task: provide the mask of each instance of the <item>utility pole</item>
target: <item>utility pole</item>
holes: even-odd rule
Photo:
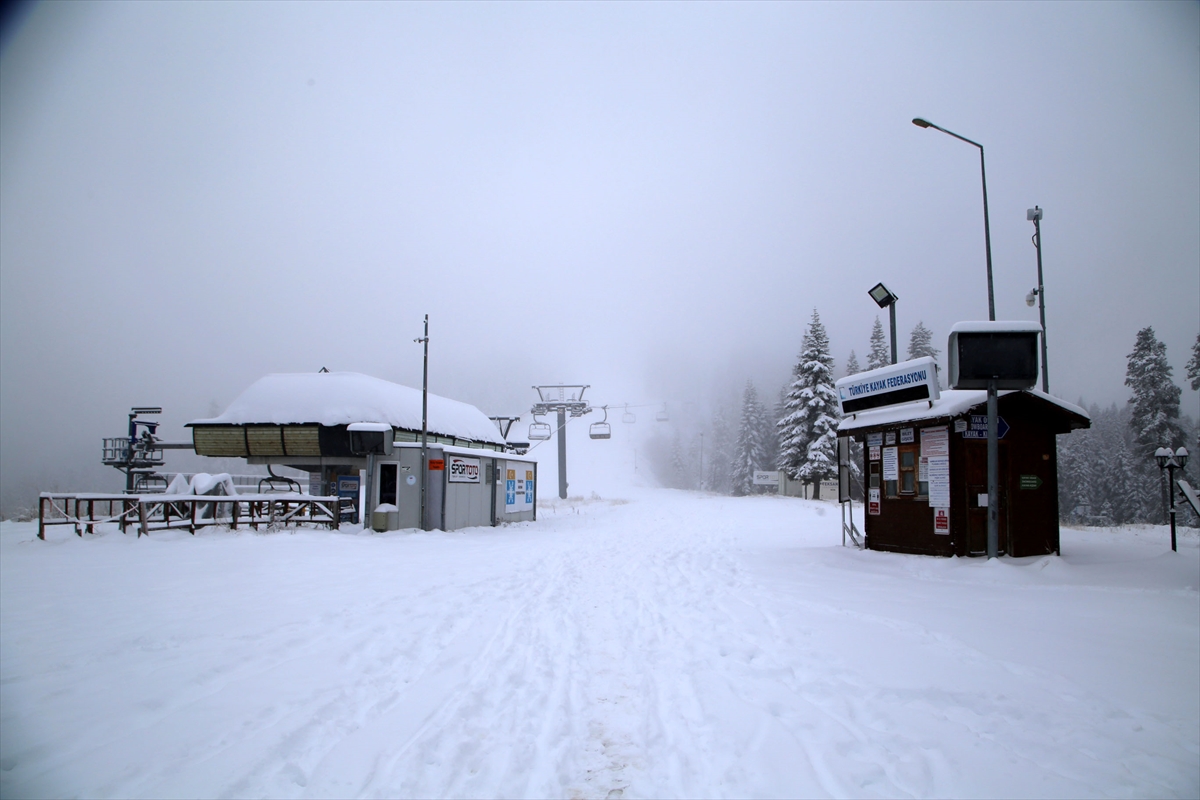
[[[568,413],[572,419],[589,413],[593,410],[583,398],[584,392],[591,386],[587,385],[543,385],[531,387],[539,393],[539,402],[532,407],[531,412],[534,416],[557,413],[559,492],[560,499],[566,499],[567,495],[566,447],[565,430]]]

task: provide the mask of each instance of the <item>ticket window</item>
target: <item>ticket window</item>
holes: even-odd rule
[[[385,463],[380,465],[379,476],[379,504],[389,504],[398,505],[397,488],[397,481],[398,463]]]
[[[874,461],[869,463],[869,488],[878,489],[880,488],[881,476],[881,465],[879,461]]]
[[[920,455],[918,446],[903,446],[899,448],[898,459],[899,477],[897,491],[900,496],[907,496],[928,497],[928,482],[920,480]]]

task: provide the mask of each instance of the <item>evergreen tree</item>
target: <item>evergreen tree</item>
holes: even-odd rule
[[[845,372],[845,376],[850,376],[858,373],[862,371],[858,361],[854,350],[851,350],[850,354],[846,362]]]
[[[752,381],[748,380],[743,395],[742,413],[731,472],[732,491],[734,495],[741,496],[754,492],[753,476],[755,471],[763,468],[765,464],[762,437],[765,416],[755,388]]]
[[[866,370],[870,370],[889,365],[891,362],[890,351],[883,327],[878,316],[875,319],[870,338],[870,346],[867,358]]]
[[[1145,460],[1152,461],[1154,452],[1158,447],[1167,446],[1173,449],[1183,444],[1183,429],[1179,422],[1179,409],[1181,389],[1172,383],[1172,369],[1167,361],[1165,344],[1158,341],[1152,328],[1148,326],[1138,332],[1134,349],[1128,357],[1125,385],[1131,388],[1133,395],[1128,402],[1131,410],[1130,424]]]
[[[1191,357],[1186,366],[1186,371],[1187,377],[1190,382],[1190,388],[1194,391],[1200,390],[1200,333],[1198,333],[1196,341],[1193,346]]]
[[[928,356],[936,359],[941,351],[932,345],[932,331],[924,326],[920,320],[911,332],[907,353],[907,359],[913,359]]]
[[[815,308],[802,342],[802,351],[793,372],[793,379],[787,395],[786,409],[788,413],[779,423],[781,450],[777,463],[792,479],[814,484],[814,497],[819,498],[820,482],[837,474],[836,444],[839,409],[833,378],[833,364],[828,337]]]

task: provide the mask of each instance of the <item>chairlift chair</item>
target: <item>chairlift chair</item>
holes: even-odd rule
[[[540,441],[549,440],[552,435],[552,430],[550,425],[544,422],[538,421],[535,414],[534,422],[529,425],[528,438],[534,441]]]
[[[664,403],[663,409],[656,413],[656,421],[661,422],[665,422],[669,421],[669,416],[666,403]]]
[[[626,424],[631,424],[636,422],[636,416],[628,410],[628,404],[625,405],[625,410],[622,417],[622,422]]]
[[[611,439],[611,426],[607,421],[607,405],[600,408],[604,413],[604,419],[600,422],[591,424],[589,428],[589,436],[593,439]]]

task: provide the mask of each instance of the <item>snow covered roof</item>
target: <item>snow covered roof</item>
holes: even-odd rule
[[[964,332],[984,333],[1003,332],[1042,332],[1042,327],[1038,322],[1025,320],[1011,320],[1007,321],[962,321],[954,324],[949,333]]]
[[[317,424],[331,426],[366,422],[385,423],[397,428],[413,431],[421,431],[422,394],[419,390],[362,374],[349,372],[270,374],[256,381],[232,402],[219,417],[192,421],[189,425],[254,424]],[[428,398],[428,428],[431,433],[482,442],[505,444],[495,424],[475,406],[429,393]]]
[[[987,392],[983,390],[964,390],[948,389],[942,391],[939,398],[931,403],[924,401],[862,411],[842,419],[839,424],[839,431],[849,431],[915,421],[959,416],[978,406],[984,406],[987,401]],[[1086,419],[1091,419],[1082,408],[1035,389],[1019,390]],[[1018,390],[1002,390],[997,393],[1001,398]]]

